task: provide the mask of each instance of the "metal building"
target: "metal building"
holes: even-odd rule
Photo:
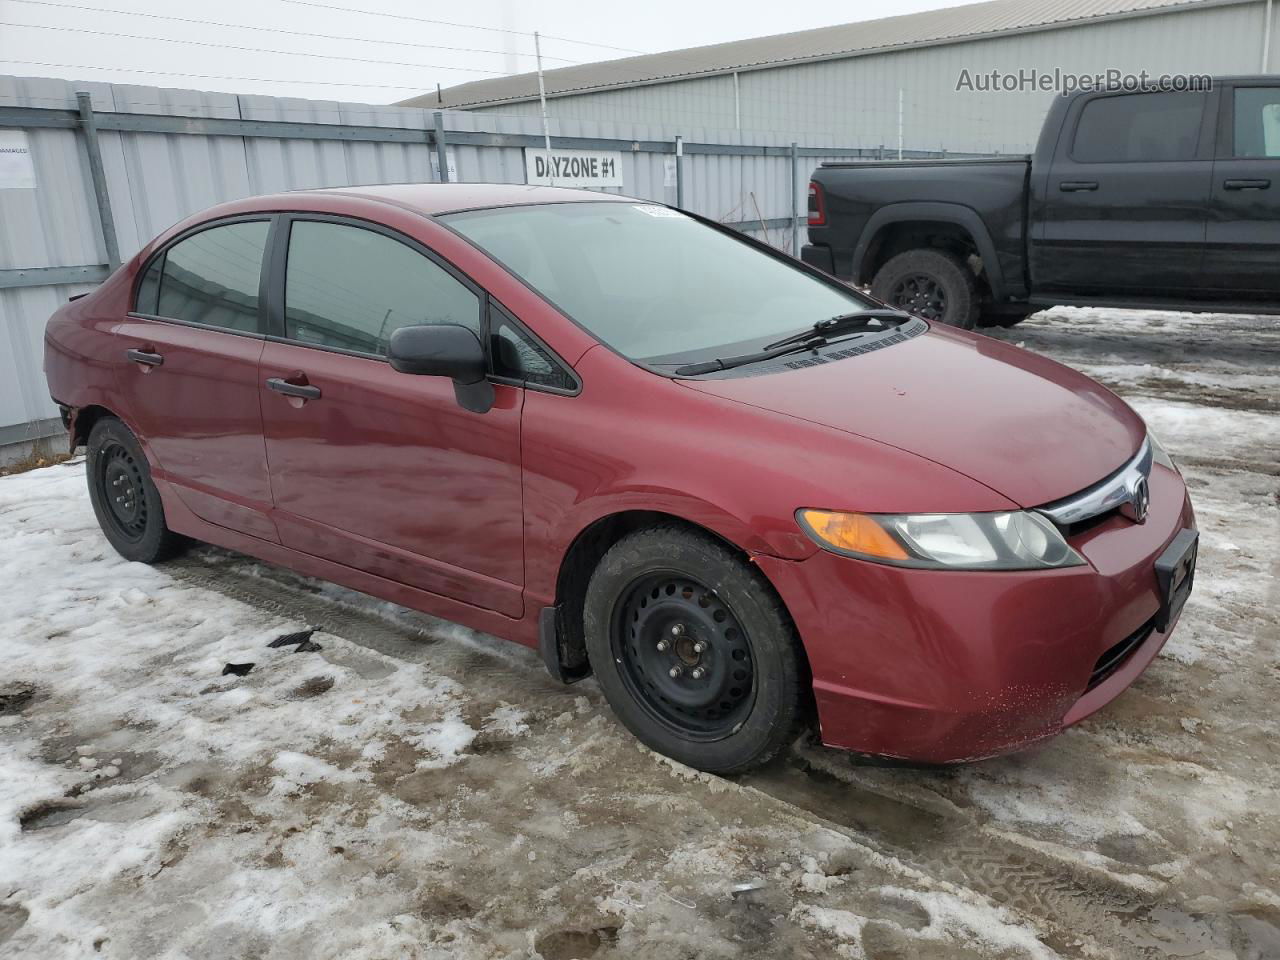
[[[1051,91],[983,92],[980,78],[998,70],[1007,77],[1034,69],[1092,76],[1115,70],[1152,75],[1280,72],[1280,15],[1272,16],[1273,0],[993,0],[948,9],[545,71],[549,114],[556,119],[713,127],[753,131],[785,130],[831,136],[849,146],[930,149],[972,152],[1026,152],[1034,145]],[[470,82],[406,101],[405,105],[439,109],[445,107],[526,116],[539,114],[536,73]]]

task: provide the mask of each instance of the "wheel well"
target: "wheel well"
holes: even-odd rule
[[[870,283],[880,269],[893,257],[912,249],[936,249],[954,253],[968,262],[975,273],[980,275],[980,258],[976,242],[966,228],[955,223],[930,221],[905,221],[886,225],[878,232],[872,241],[858,273],[859,283]]]
[[[99,405],[90,405],[77,410],[74,421],[74,432],[72,438],[72,449],[86,444],[90,433],[94,425],[103,418],[116,416],[111,410]]]
[[[626,511],[604,517],[594,522],[578,534],[563,559],[557,581],[556,602],[558,609],[557,628],[565,667],[576,669],[587,666],[588,660],[585,643],[583,613],[588,583],[598,564],[611,547],[629,533],[662,525],[678,525],[723,544],[745,561],[750,562],[750,555],[736,544],[710,529],[671,514],[655,511]],[[801,642],[800,649],[801,666],[805,672],[805,688],[811,690],[810,670],[806,651]],[[781,607],[786,611],[785,601],[778,597]]]

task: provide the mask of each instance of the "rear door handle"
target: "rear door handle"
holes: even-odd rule
[[[267,387],[271,390],[289,397],[294,397],[304,399],[320,399],[322,390],[316,386],[291,383],[282,378],[268,378],[266,382]]]
[[[163,364],[163,356],[151,349],[128,349],[126,353],[127,359],[146,366],[159,366]]]
[[[1268,179],[1229,179],[1224,182],[1224,189],[1231,191],[1258,190],[1265,190],[1270,188],[1272,182]]]
[[[1098,190],[1100,184],[1096,181],[1064,181],[1060,183],[1060,191],[1065,192],[1089,192]]]

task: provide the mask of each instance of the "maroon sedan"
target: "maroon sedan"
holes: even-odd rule
[[[739,771],[772,758],[814,713],[827,745],[918,762],[958,762],[1016,749],[1079,721],[1120,694],[1158,654],[1191,589],[1196,551],[1195,521],[1181,476],[1134,411],[1094,381],[1035,354],[890,310],[813,269],[713,223],[657,204],[567,189],[487,185],[410,185],[297,192],[227,203],[170,228],[94,292],[59,309],[47,327],[47,379],[75,444],[86,444],[89,493],[105,535],[125,558],[155,563],[190,538],[230,548],[537,648],[554,676],[569,683],[593,671],[621,722],[652,748],[709,772]]]

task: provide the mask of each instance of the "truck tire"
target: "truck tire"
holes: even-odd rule
[[[974,329],[980,303],[976,277],[962,258],[944,250],[922,248],[909,250],[893,257],[880,268],[871,283],[872,296],[892,306],[932,321],[968,330]]]

